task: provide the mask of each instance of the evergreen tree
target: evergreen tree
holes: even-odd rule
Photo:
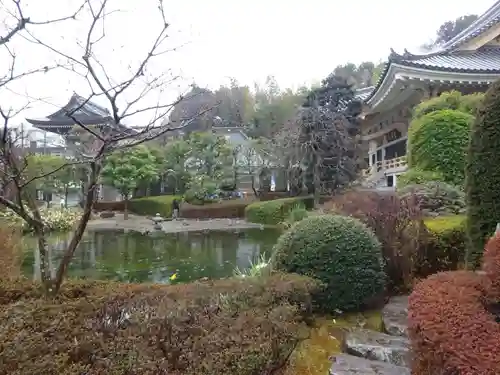
[[[467,267],[474,268],[479,266],[485,242],[494,232],[497,224],[500,220],[500,80],[491,85],[484,98],[482,106],[479,107],[476,120],[471,128],[465,172],[466,177],[467,227],[468,244],[467,255]]]
[[[299,120],[297,145],[299,145],[302,164],[305,171],[304,181],[309,193],[318,196],[322,194],[331,194],[347,185],[356,179],[358,170],[357,155],[357,144],[355,137],[359,129],[357,119],[361,109],[361,103],[355,99],[354,92],[351,86],[345,79],[332,75],[323,81],[321,87],[310,92],[302,109]]]

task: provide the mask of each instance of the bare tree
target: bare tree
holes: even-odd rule
[[[71,260],[87,226],[97,196],[96,192],[105,156],[116,150],[134,146],[157,138],[172,130],[184,127],[204,113],[197,113],[174,124],[160,125],[161,120],[184,98],[180,96],[176,101],[149,101],[149,94],[157,92],[161,94],[166,86],[175,78],[164,74],[150,74],[148,68],[154,60],[171,51],[165,47],[169,25],[166,19],[162,0],[158,4],[159,29],[144,57],[136,66],[130,68],[130,73],[126,78],[118,79],[112,75],[113,67],[107,66],[98,55],[96,47],[106,38],[106,19],[117,10],[110,9],[108,0],[86,0],[73,16],[48,22],[61,22],[67,19],[76,19],[79,15],[87,24],[85,42],[73,41],[79,49],[78,54],[71,55],[26,27],[30,23],[37,24],[24,17],[19,0],[13,0],[18,11],[19,24],[7,33],[7,37],[0,38],[4,46],[18,33],[23,32],[24,39],[39,47],[43,47],[57,58],[57,67],[70,72],[87,81],[89,94],[79,107],[66,113],[80,131],[79,141],[71,145],[78,155],[77,160],[40,176],[28,177],[23,173],[26,163],[25,156],[16,151],[16,140],[9,128],[9,121],[19,111],[5,110],[0,106],[3,123],[0,160],[4,180],[14,185],[15,195],[12,199],[4,194],[0,194],[0,203],[19,215],[30,227],[38,239],[38,245],[42,280],[47,292],[55,295],[59,291]],[[71,164],[85,164],[88,170],[84,191],[83,212],[56,272],[55,279],[50,275],[47,254],[46,229],[40,212],[33,197],[26,188],[34,180],[46,177]],[[106,98],[110,112],[104,124],[88,124],[76,115],[79,109],[95,98]],[[124,120],[138,114],[143,115],[149,114],[148,120],[143,123],[140,131],[133,131],[124,125]],[[4,80],[5,85],[26,75],[22,73],[16,75],[9,73]],[[11,71],[14,71],[14,57]],[[42,67],[39,71],[47,70]]]

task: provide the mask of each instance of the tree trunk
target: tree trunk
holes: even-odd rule
[[[92,210],[96,197],[97,183],[99,175],[102,166],[95,161],[90,163],[91,172],[90,173],[88,187],[84,199],[83,213],[74,232],[73,236],[67,248],[66,249],[60,264],[57,270],[56,277],[52,291],[55,296],[58,293],[60,289],[68,267],[73,257],[77,247],[81,240],[91,216]]]
[[[38,248],[40,259],[40,269],[41,281],[44,288],[46,294],[50,294],[53,288],[53,284],[49,265],[50,263],[49,255],[48,246],[43,226],[36,226],[34,229],[34,233],[37,239]]]
[[[255,186],[255,176],[253,173],[251,176],[251,187],[254,193],[255,197],[258,197],[258,193]]]
[[[67,208],[68,206],[68,201],[69,189],[67,184],[64,189],[65,189],[64,192],[64,208]]]
[[[128,194],[124,195],[124,220],[128,220],[128,203],[129,197],[128,199]]]

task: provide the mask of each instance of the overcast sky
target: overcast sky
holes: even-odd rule
[[[329,0],[237,0],[164,0],[166,15],[171,25],[168,48],[181,47],[156,59],[148,71],[153,76],[165,72],[184,77],[165,90],[148,99],[148,104],[160,96],[164,102],[185,90],[187,84],[196,81],[199,85],[214,88],[234,77],[241,83],[252,85],[256,81],[263,82],[266,76],[274,75],[282,87],[293,87],[319,81],[333,70],[336,65],[348,62],[385,60],[391,47],[402,52],[404,48],[414,50],[434,37],[436,29],[445,21],[467,14],[484,12],[494,0],[423,0],[419,1],[381,0],[377,1],[359,0],[341,2]],[[120,9],[106,20],[106,36],[96,48],[96,53],[109,74],[117,81],[126,77],[129,66],[136,66],[151,44],[152,39],[161,26],[155,0],[110,0],[110,9]],[[18,106],[28,97],[45,99],[32,104],[21,117],[42,117],[57,109],[55,106],[64,104],[74,91],[87,95],[89,91],[86,82],[73,73],[59,70],[46,74],[27,78],[11,86],[11,91],[0,90],[1,104],[12,103]],[[80,58],[81,50],[75,41],[85,39],[89,19],[84,17],[77,22],[73,21],[55,26],[40,26],[31,28],[35,34],[60,50]],[[54,55],[19,37],[10,46],[18,53],[18,71],[54,63],[57,59]],[[25,14],[36,20],[58,17],[74,9],[79,0],[23,0],[27,7]],[[0,31],[4,22],[12,22],[4,9],[0,8]],[[4,51],[0,51],[0,69],[5,70],[6,56]],[[5,5],[12,0],[0,0]],[[127,98],[132,98],[139,88]]]

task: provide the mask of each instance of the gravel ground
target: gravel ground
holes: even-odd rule
[[[212,219],[206,220],[180,219],[179,220],[167,221],[162,222],[163,233],[173,233],[191,231],[216,230],[227,230],[257,228],[263,228],[261,224],[250,223],[240,219]],[[154,231],[152,220],[146,217],[129,214],[128,219],[124,221],[123,214],[117,214],[112,218],[97,218],[89,221],[87,229],[92,230],[112,230],[121,229],[141,232]]]

